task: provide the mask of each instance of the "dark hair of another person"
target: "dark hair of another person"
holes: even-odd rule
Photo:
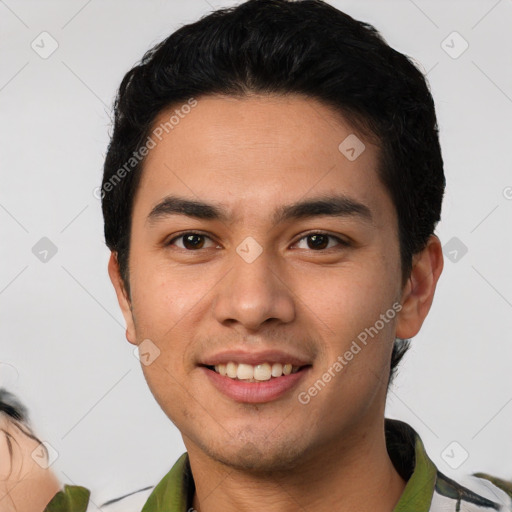
[[[140,62],[123,77],[114,105],[114,127],[105,161],[101,195],[106,245],[116,253],[125,289],[130,293],[128,267],[132,208],[144,162],[144,158],[119,180],[116,174],[142,146],[154,128],[155,118],[165,110],[186,104],[189,99],[216,94],[242,98],[255,94],[276,95],[298,94],[321,102],[343,116],[361,135],[378,144],[380,148],[378,175],[393,201],[397,214],[403,285],[410,275],[413,255],[422,250],[440,218],[445,181],[434,103],[425,78],[408,57],[391,48],[372,25],[356,20],[321,0],[249,0],[237,6],[217,10],[195,22],[181,27],[146,53]],[[390,382],[398,364],[409,345],[409,340],[396,339],[391,359]]]
[[[48,456],[48,450],[34,434],[29,426],[28,412],[26,408],[15,395],[8,391],[4,388],[0,388],[0,415],[4,414],[9,422],[14,426],[24,435],[39,442]],[[2,429],[0,429],[6,437],[6,443],[8,448],[11,464],[11,469],[8,475],[11,475],[14,457],[13,442],[18,444],[15,438],[8,432]]]

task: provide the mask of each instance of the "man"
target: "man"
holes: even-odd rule
[[[402,356],[428,314],[443,265],[442,247],[434,231],[440,215],[445,182],[433,100],[422,75],[405,56],[389,48],[372,26],[361,23],[322,1],[250,0],[236,7],[219,11],[181,28],[153,49],[123,78],[116,101],[114,130],[106,158],[101,190],[106,242],[112,252],[108,269],[127,325],[126,338],[139,348],[145,378],[159,405],[181,432],[187,451],[157,486],[104,505],[101,510],[160,512],[195,510],[202,512],[263,509],[271,511],[306,510],[371,511],[512,510],[507,494],[496,486],[465,488],[441,474],[430,460],[417,433],[405,423],[384,419],[387,388]],[[83,488],[65,486],[45,510],[85,510],[88,500]]]

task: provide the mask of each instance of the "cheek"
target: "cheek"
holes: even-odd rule
[[[139,271],[133,274],[131,279],[132,287],[133,308],[136,319],[138,335],[152,337],[156,340],[162,340],[167,338],[171,331],[194,315],[195,309],[200,309],[203,301],[207,299],[208,290],[216,283],[203,274],[199,276],[197,270],[193,274],[185,268],[177,270],[168,264],[154,263],[148,260],[144,262],[140,261],[133,266]]]
[[[148,386],[152,394],[159,405],[172,422],[176,424],[176,404],[187,403],[186,397],[182,396],[184,392],[183,386],[178,386],[178,381],[182,379],[174,373],[174,368],[169,367],[167,363],[162,360],[164,356],[162,355],[149,366],[142,366],[143,373]]]
[[[372,267],[366,265],[359,268],[355,265],[346,268],[334,269],[325,269],[312,275],[302,275],[295,285],[297,290],[296,295],[300,300],[296,303],[304,309],[304,315],[312,317],[323,335],[332,340],[339,350],[350,340],[354,339],[361,331],[374,325],[376,321],[392,307],[396,296],[396,283],[392,280],[393,274],[377,264]],[[388,321],[380,330],[389,332],[392,323]],[[383,279],[383,275],[388,275],[389,279]]]

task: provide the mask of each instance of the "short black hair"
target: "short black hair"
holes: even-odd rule
[[[410,275],[413,255],[424,248],[440,217],[445,181],[434,103],[426,78],[407,56],[391,48],[372,25],[356,20],[321,0],[249,0],[237,6],[216,10],[195,22],[181,27],[147,52],[139,63],[124,76],[114,103],[113,131],[105,161],[101,193],[106,245],[116,254],[125,287],[129,295],[129,252],[132,209],[144,162],[140,150],[152,132],[155,119],[162,111],[178,105],[185,105],[203,96],[219,94],[242,98],[255,94],[296,94],[317,100],[341,114],[354,128],[379,145],[379,178],[389,193],[397,212],[403,285]],[[397,340],[393,350],[390,378],[408,346],[408,340]]]

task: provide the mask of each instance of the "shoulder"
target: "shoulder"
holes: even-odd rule
[[[149,486],[121,497],[109,501],[101,505],[102,512],[140,512],[143,510],[154,512],[162,510],[164,505],[169,506],[172,510],[181,511],[186,511],[191,500],[191,495],[195,488],[187,453],[186,451],[178,459],[167,474],[154,486]],[[97,512],[94,509],[86,512]]]
[[[123,496],[112,499],[102,504],[99,508],[104,512],[141,512],[141,511],[154,488],[154,486],[150,486],[133,492]],[[97,509],[91,505],[87,511],[88,512],[95,512]]]
[[[405,489],[394,512],[410,512],[414,510],[433,512],[512,512],[512,483],[483,473],[477,473],[473,475],[457,475],[457,482],[443,474],[428,456],[420,436],[410,425],[402,421],[386,418],[386,441],[389,455],[396,469],[407,482]]]
[[[469,475],[460,477],[457,482],[438,471],[430,512],[452,511],[469,512],[512,512],[512,483],[482,474]]]

